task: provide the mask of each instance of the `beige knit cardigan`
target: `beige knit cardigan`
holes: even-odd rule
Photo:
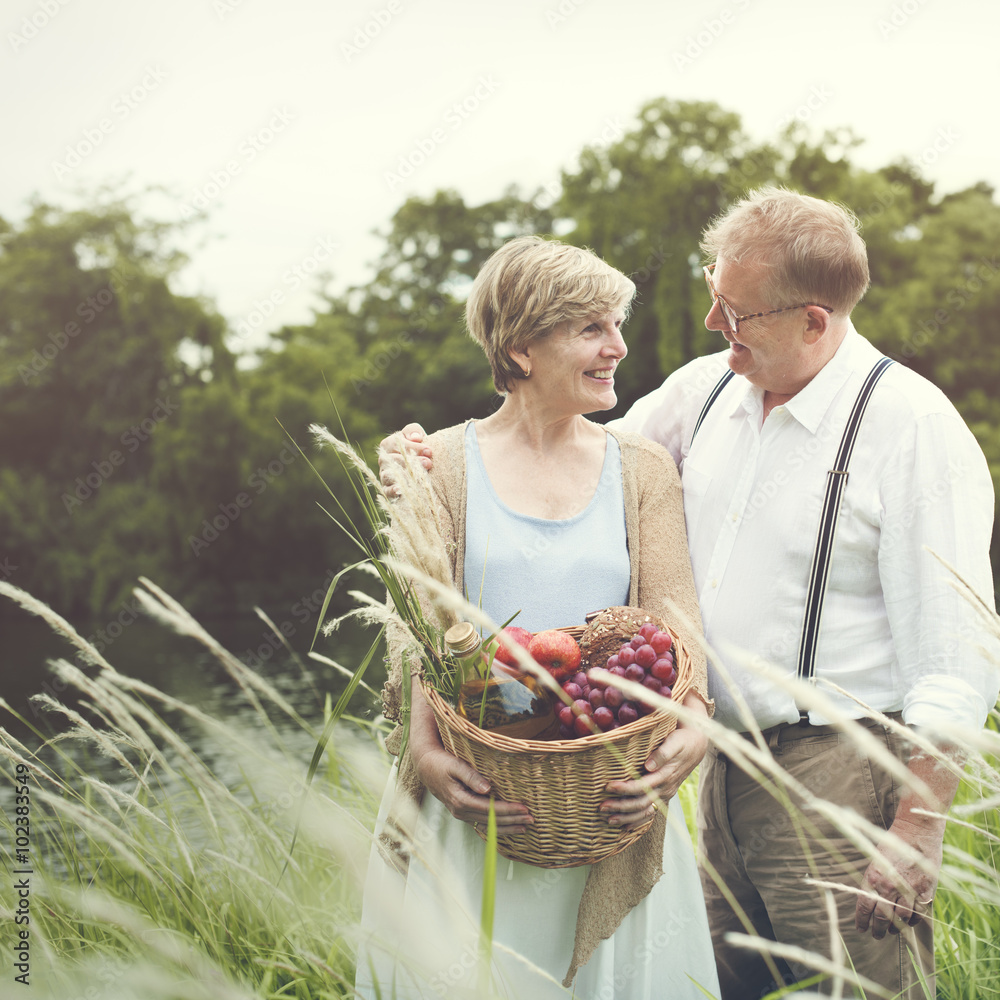
[[[715,705],[708,699],[706,665],[701,642],[701,622],[688,551],[680,481],[675,464],[665,449],[637,434],[608,430],[621,447],[626,534],[631,566],[629,604],[661,616],[673,628],[691,652],[694,664],[694,689],[712,712]],[[573,956],[563,985],[570,986],[578,968],[587,962],[600,941],[612,935],[626,914],[647,895],[661,875],[665,817],[658,812],[650,830],[626,850],[591,867],[578,909]],[[464,439],[467,422],[435,433],[426,441],[433,453],[432,489],[440,505],[439,520],[450,557],[455,588],[463,593],[467,488]],[[422,797],[424,790],[407,751],[399,761],[397,787],[411,800],[398,802],[387,825],[403,831],[409,824],[402,819]],[[384,712],[387,718],[400,722],[403,641],[389,629],[389,677],[383,690]],[[399,754],[403,727],[399,725],[386,741],[391,753]],[[397,836],[383,834],[383,843],[398,846]]]

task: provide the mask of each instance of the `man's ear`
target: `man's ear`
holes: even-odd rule
[[[807,305],[805,309],[805,318],[803,336],[805,343],[812,345],[818,343],[827,333],[831,326],[831,315],[819,305]]]

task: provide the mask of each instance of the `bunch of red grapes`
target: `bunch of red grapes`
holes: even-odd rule
[[[644,702],[629,700],[621,689],[610,683],[592,676],[593,672],[580,671],[562,684],[563,691],[573,700],[572,706],[563,704],[559,711],[560,725],[559,739],[573,739],[590,735],[596,731],[609,731],[628,724],[655,710]],[[661,697],[670,697],[677,675],[672,649],[673,641],[669,633],[659,630],[651,623],[645,623],[630,640],[622,644],[617,654],[610,656],[606,664],[607,672],[642,685]]]

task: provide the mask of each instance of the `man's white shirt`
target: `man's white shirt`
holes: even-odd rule
[[[991,609],[995,606],[989,555],[994,506],[993,486],[986,461],[972,434],[943,392],[899,363],[891,366],[874,390],[858,434],[840,510],[816,656],[816,676],[838,710],[853,718],[864,713],[855,699],[882,712],[901,711],[906,724],[980,729],[997,698],[998,665],[987,649],[987,630],[972,603],[949,582],[955,578],[933,553],[952,566]],[[689,545],[707,641],[722,663],[709,673],[717,720],[736,730],[748,730],[747,708],[761,728],[799,719],[794,695],[767,675],[795,676],[809,579],[828,470],[832,469],[846,421],[863,381],[881,355],[851,327],[833,359],[797,395],[763,419],[763,392],[738,375],[729,382],[707,415],[692,446],[691,435],[709,393],[728,368],[725,352],[695,360],[672,374],[661,387],[637,402],[615,425],[663,444],[681,470]],[[815,708],[809,715],[814,724],[831,720]],[[739,698],[721,677],[728,672]],[[851,694],[839,694],[826,681]]]

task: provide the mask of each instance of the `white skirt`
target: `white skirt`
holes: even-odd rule
[[[484,844],[469,824],[457,820],[428,792],[421,808],[415,849],[405,878],[387,863],[373,846],[365,888],[356,980],[358,995],[365,998],[470,997],[502,997],[514,1000],[546,1000],[571,996],[585,1000],[704,1000],[705,994],[720,995],[703,897],[689,834],[676,799],[669,809],[663,856],[664,873],[647,897],[627,914],[613,936],[603,941],[577,975],[570,991],[561,986],[572,957],[578,906],[590,866],[565,869],[543,869],[497,857],[492,960],[488,969],[479,958]],[[396,766],[392,768],[376,824],[376,835],[381,832],[395,791]]]

